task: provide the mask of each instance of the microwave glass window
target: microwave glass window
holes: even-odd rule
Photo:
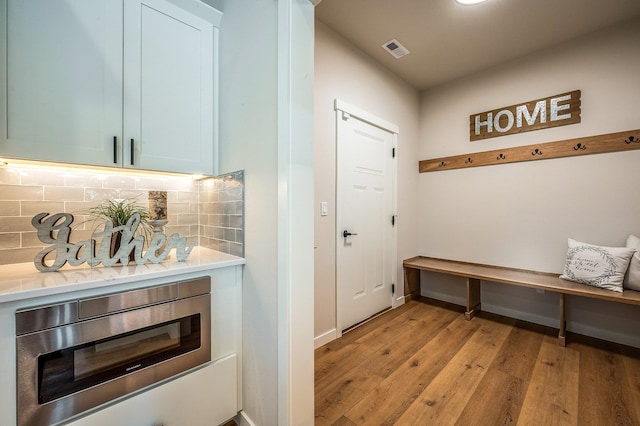
[[[113,339],[86,347],[75,350],[74,357],[74,379],[79,380],[112,369],[115,365],[132,364],[127,368],[132,371],[138,368],[137,360],[150,354],[175,348],[180,346],[180,322],[173,322],[162,326],[156,327],[130,335]]]
[[[159,324],[101,340],[41,355],[38,359],[38,403],[43,404],[101,383],[150,366],[199,348],[201,344],[201,333],[200,314],[195,314],[190,316]]]

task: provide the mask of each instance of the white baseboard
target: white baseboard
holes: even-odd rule
[[[240,426],[256,426],[256,425],[248,416],[244,411],[240,411],[237,415],[235,419],[236,423]]]
[[[337,331],[334,327],[334,329],[328,331],[314,338],[314,349],[316,349],[323,345],[332,341],[336,339],[337,337]]]

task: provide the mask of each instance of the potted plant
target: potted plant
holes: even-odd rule
[[[142,233],[148,239],[152,232],[153,228],[149,223],[150,215],[148,207],[137,204],[137,200],[129,198],[130,199],[107,199],[103,201],[98,205],[89,209],[88,214],[90,222],[99,222],[110,221],[114,228],[125,225],[134,214],[139,214],[140,218],[140,224],[137,230],[138,233]],[[110,252],[110,257],[113,257],[120,247],[122,232],[112,234]],[[129,261],[134,260],[133,252],[129,254]]]

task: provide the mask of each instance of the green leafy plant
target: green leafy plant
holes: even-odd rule
[[[107,220],[111,221],[114,227],[125,225],[129,220],[136,213],[140,215],[140,224],[137,230],[137,234],[143,234],[148,242],[153,232],[153,227],[149,224],[150,216],[149,210],[146,206],[139,205],[135,199],[130,198],[128,199],[109,199],[102,201],[99,205],[89,208],[88,213],[88,221],[93,222],[103,222]],[[113,255],[119,246],[121,233],[119,232],[113,238],[111,253]]]
[[[149,208],[137,204],[137,200],[131,199],[121,199],[111,200],[109,199],[96,206],[89,209],[89,216],[92,221],[105,220],[110,220],[114,227],[125,225],[132,216],[137,213],[140,215],[141,226],[145,232],[150,231],[151,227],[148,222],[150,217]]]

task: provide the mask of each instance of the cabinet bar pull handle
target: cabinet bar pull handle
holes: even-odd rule
[[[131,138],[130,143],[130,164],[133,165],[134,165],[134,140],[135,139]]]
[[[113,139],[113,163],[116,164],[117,164],[117,136],[114,136]]]

